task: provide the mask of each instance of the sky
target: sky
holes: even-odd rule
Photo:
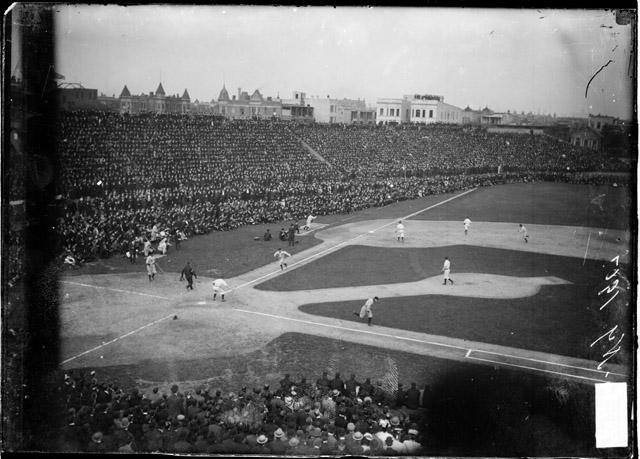
[[[627,74],[632,45],[631,26],[616,25],[613,12],[602,10],[570,10],[435,8],[361,8],[242,6],[135,6],[71,5],[58,7],[55,14],[56,72],[65,76],[65,82],[76,82],[117,98],[125,84],[133,94],[153,92],[161,81],[167,94],[181,93],[187,88],[192,100],[209,101],[217,98],[224,82],[230,94],[236,94],[239,87],[251,94],[256,89],[266,96],[289,98],[294,89],[322,97],[364,99],[373,106],[377,98],[401,97],[406,94],[440,94],[448,104],[476,108],[487,106],[497,111],[556,113],[560,116],[582,116],[600,113],[628,119],[632,118],[634,81]],[[590,79],[607,61],[612,60],[590,83],[586,99],[585,90]]]

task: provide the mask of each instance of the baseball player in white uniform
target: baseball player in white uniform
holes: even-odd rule
[[[443,266],[442,271],[444,274],[443,285],[447,285],[447,280],[452,284],[454,283],[452,279],[450,277],[450,260],[446,256],[444,262]]]
[[[285,263],[284,259],[291,256],[289,253],[285,251],[280,248],[279,250],[274,253],[274,257],[279,259],[279,263],[281,268],[281,270],[283,270],[287,267],[287,263]]]
[[[354,311],[353,314],[363,319],[366,317],[368,322],[368,325],[371,326],[372,318],[373,316],[371,307],[374,303],[379,301],[379,299],[376,295],[375,297],[367,299],[365,303],[361,308],[360,312]]]
[[[396,227],[396,232],[397,240],[400,241],[404,242],[405,230],[405,228],[401,221],[399,221]]]
[[[212,283],[214,292],[213,299],[215,302],[217,294],[220,293],[221,295],[221,299],[224,303],[225,299],[225,293],[224,293],[229,287],[225,280],[224,280],[220,278],[219,279],[215,279]]]
[[[529,236],[526,228],[523,224],[519,224],[519,228],[518,232],[521,233],[523,233],[523,239],[525,243],[528,243],[528,240]]]
[[[316,216],[310,215],[309,215],[306,220],[306,225],[302,228],[305,230],[310,230],[310,226],[313,220],[317,218]]]
[[[471,221],[467,216],[463,222],[464,226],[464,230],[465,236],[467,236],[469,227],[470,227]]]
[[[146,264],[149,280],[150,282],[154,279],[156,272],[157,274],[155,263],[155,259],[152,255],[148,255],[146,259]]]

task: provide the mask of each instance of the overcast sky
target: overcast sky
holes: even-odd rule
[[[65,82],[77,82],[110,95],[119,95],[125,83],[133,94],[154,91],[161,80],[167,94],[182,93],[186,87],[194,101],[216,99],[224,81],[231,95],[240,87],[250,93],[258,87],[264,96],[290,97],[292,90],[301,90],[311,95],[364,99],[373,106],[377,98],[419,93],[444,95],[446,102],[462,107],[489,107],[497,111],[516,110],[570,115],[604,113],[625,118],[631,118],[633,81],[627,76],[631,46],[631,26],[617,26],[613,13],[600,10],[518,10],[434,8],[330,8],[187,6],[60,6],[56,15],[57,71],[66,77]],[[593,74],[611,59],[612,63],[593,79],[585,100],[585,88]]]

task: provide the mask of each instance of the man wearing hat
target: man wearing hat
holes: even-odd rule
[[[336,372],[333,380],[331,380],[331,389],[335,391],[336,390],[338,390],[341,394],[343,390],[344,392],[344,383],[340,377],[340,373]],[[334,395],[336,395],[335,393],[334,391]]]
[[[330,387],[330,381],[328,378],[327,372],[322,372],[322,377],[317,380],[316,383],[317,388],[319,388],[322,392],[323,393],[327,391]]]
[[[263,434],[259,436],[258,437],[256,441],[257,445],[251,450],[255,454],[269,454],[271,453],[270,449],[267,445],[268,441],[268,439],[266,435]]]
[[[91,440],[87,446],[86,451],[94,453],[103,453],[108,451],[108,447],[103,440],[103,436],[102,432],[96,432],[92,435]]]
[[[284,455],[287,449],[288,443],[284,431],[279,427],[273,434],[274,439],[270,446],[271,452],[276,455]]]
[[[411,455],[418,454],[422,447],[420,443],[415,440],[418,434],[417,430],[412,428],[408,430],[408,432],[403,442],[402,442],[404,446],[407,453]]]
[[[287,454],[296,456],[301,455],[299,448],[300,443],[299,439],[295,436],[294,436],[289,439],[288,443]]]
[[[361,442],[364,437],[361,432],[357,431],[350,437],[352,438],[347,437],[346,441],[346,445],[347,452],[351,455],[360,455],[364,453],[364,450],[361,444]]]

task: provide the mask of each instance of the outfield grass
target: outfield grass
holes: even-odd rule
[[[554,276],[570,281],[570,285],[544,286],[537,295],[525,298],[502,300],[440,295],[428,295],[416,297],[383,298],[374,308],[374,322],[378,325],[576,357],[598,360],[607,349],[604,340],[591,348],[590,343],[616,324],[631,324],[630,309],[611,306],[603,311],[599,310],[605,300],[597,293],[606,286],[605,276],[611,273],[613,266],[601,261],[580,259],[562,256],[471,246],[455,246],[428,248],[385,248],[362,246],[348,246],[333,254],[258,285],[259,289],[281,291],[371,285],[371,295],[375,295],[375,284],[410,282],[439,275],[444,255],[452,260],[452,279],[456,272],[475,272],[519,277]],[[318,302],[301,306],[303,312],[352,321],[360,320],[351,314],[360,308],[362,301],[324,302],[318,297]],[[623,349],[612,362],[625,362],[630,350],[626,339]],[[457,286],[441,286],[445,292]]]
[[[607,274],[604,262],[596,260],[584,260],[577,258],[530,252],[467,245],[421,248],[393,248],[350,245],[339,250],[326,257],[312,261],[301,267],[259,284],[255,287],[262,290],[284,291],[384,284],[416,281],[441,274],[444,257],[451,259],[451,276],[455,280],[455,272],[492,274],[521,277],[546,276],[556,276],[577,284],[587,285],[604,279]]]
[[[630,228],[633,209],[628,189],[621,187],[569,184],[545,182],[508,184],[485,188],[452,201],[445,206],[441,206],[411,218],[413,219],[436,220],[463,220],[467,216],[473,221],[509,222],[548,225],[579,226],[602,228],[623,229]],[[590,201],[602,194],[605,194],[601,210]]]

